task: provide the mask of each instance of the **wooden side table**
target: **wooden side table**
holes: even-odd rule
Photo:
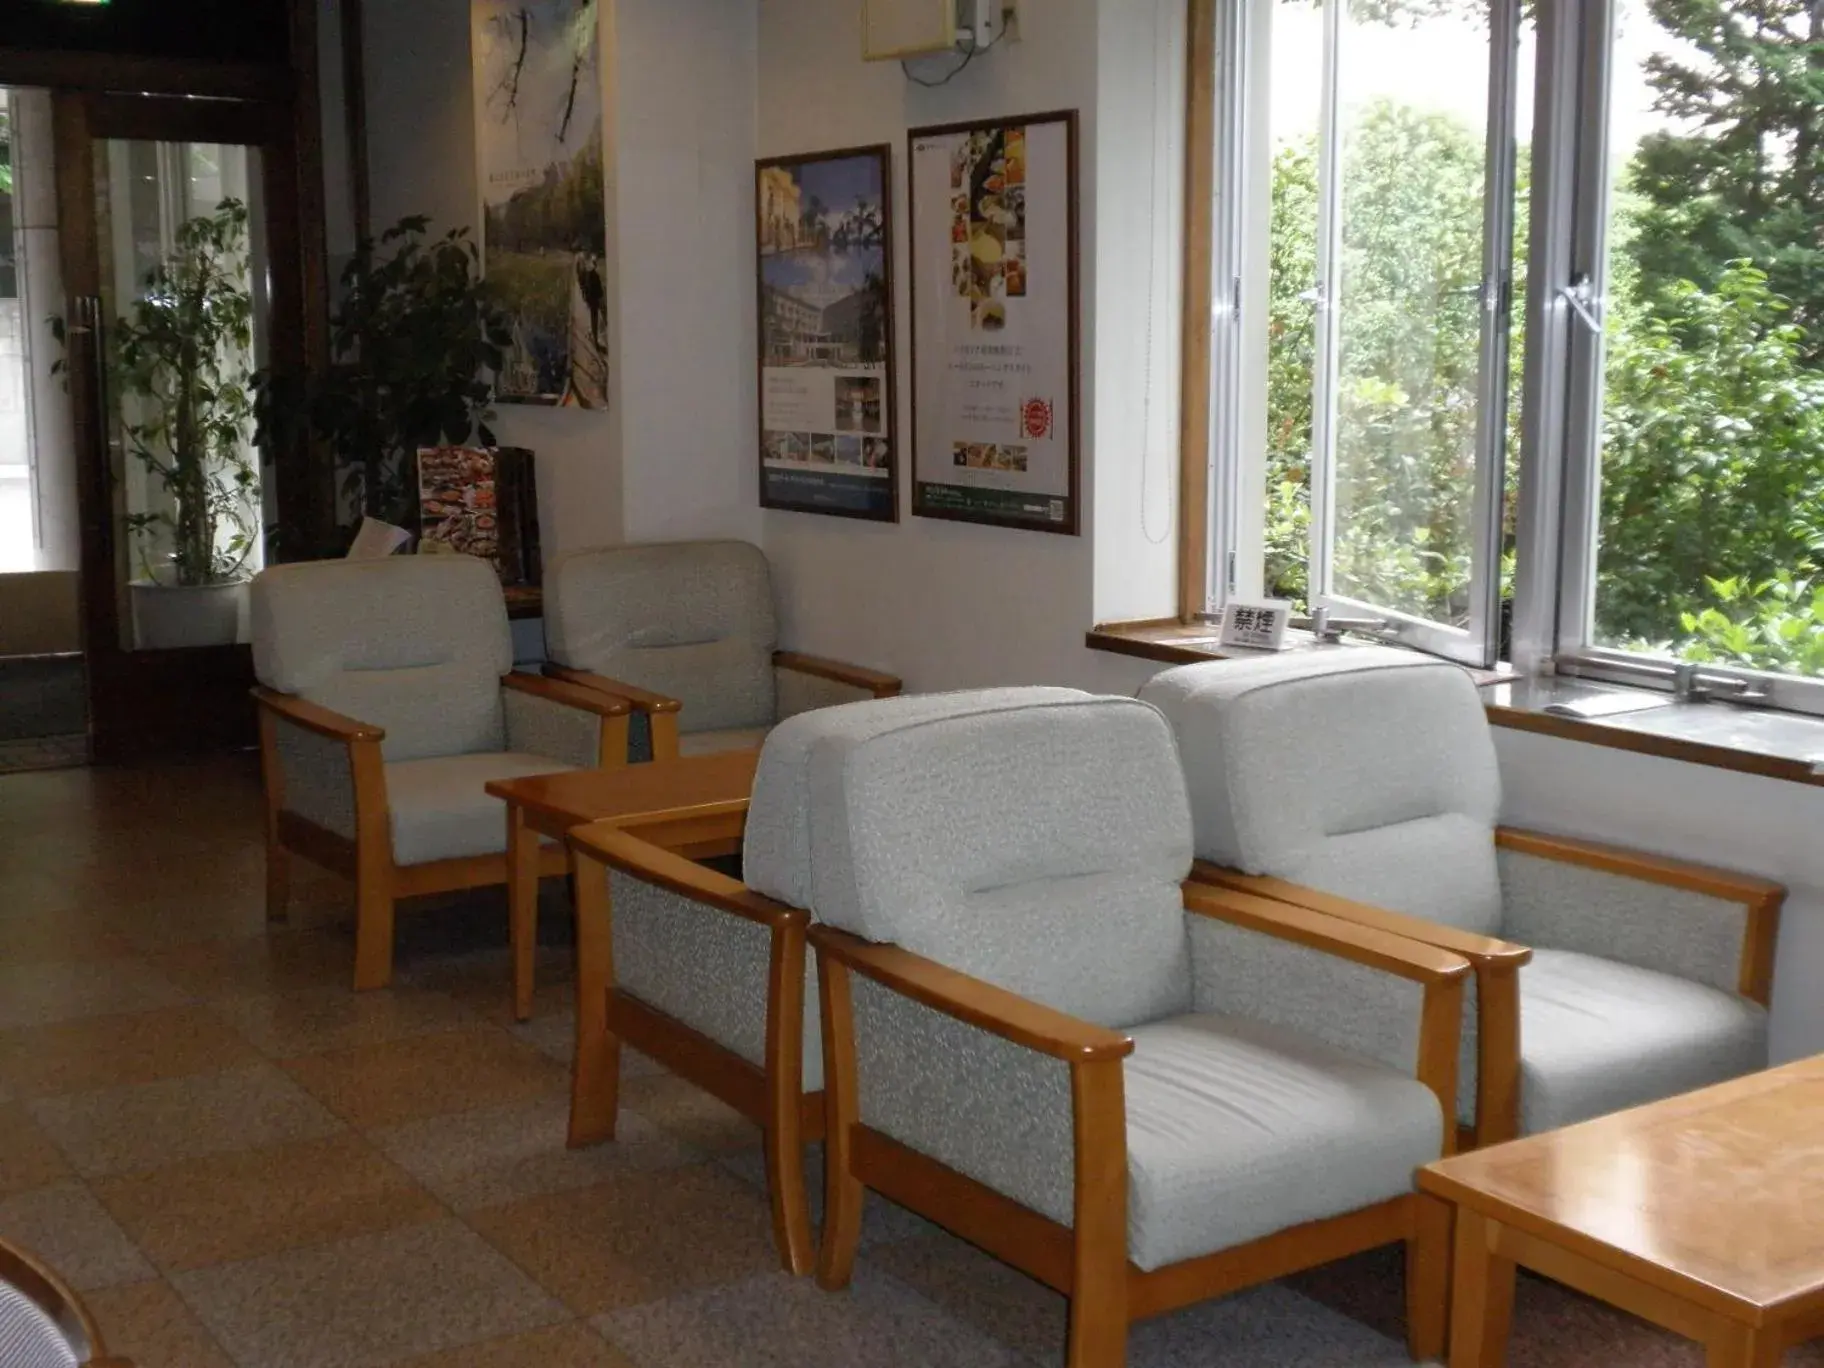
[[[1824,1332],[1824,1056],[1551,1132],[1440,1160],[1419,1171],[1419,1188],[1456,1205],[1450,1368],[1493,1368],[1504,1361],[1517,1266],[1524,1266],[1705,1345],[1709,1368],[1777,1368],[1785,1349]]]
[[[507,851],[510,922],[516,960],[515,1013],[520,1021],[530,1017],[536,940],[539,848],[542,836],[559,841],[574,827],[597,821],[638,822],[643,838],[697,860],[738,851],[760,751],[741,750],[603,770],[576,771],[487,783],[485,791],[504,802],[507,812]],[[578,927],[578,1050],[572,1076],[582,1077],[586,1046],[594,1047],[593,1031],[607,1032],[602,1005],[587,1000],[591,990],[605,992],[605,971],[586,965],[584,928]],[[587,979],[591,971],[599,982],[592,988]]]

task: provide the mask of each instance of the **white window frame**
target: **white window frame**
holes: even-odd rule
[[[1555,674],[1676,692],[1686,687],[1714,697],[1796,712],[1824,714],[1824,680],[1724,664],[1682,665],[1675,659],[1602,647],[1594,643],[1600,493],[1607,232],[1610,208],[1609,117],[1614,6],[1611,0],[1567,0],[1538,7],[1539,35],[1533,165],[1527,344],[1513,626],[1513,665],[1522,674]]]
[[[1213,616],[1228,598],[1257,599],[1263,594],[1266,419],[1263,402],[1267,359],[1268,251],[1271,206],[1270,51],[1274,0],[1217,0],[1218,57],[1212,261],[1208,541],[1205,613]],[[1471,627],[1466,631],[1324,590],[1330,581],[1338,313],[1328,302],[1334,295],[1340,237],[1341,179],[1329,139],[1320,153],[1318,328],[1315,351],[1316,397],[1313,408],[1312,539],[1307,573],[1312,600],[1340,616],[1377,618],[1384,624],[1377,635],[1472,665],[1492,666],[1499,646],[1502,502],[1505,469],[1508,324],[1511,291],[1519,0],[1491,0],[1489,107],[1485,131],[1484,243],[1474,504]],[[1320,127],[1333,135],[1344,0],[1325,0],[1325,66]]]

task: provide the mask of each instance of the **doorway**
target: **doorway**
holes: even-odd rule
[[[255,445],[254,378],[259,372],[297,376],[305,359],[296,167],[290,120],[284,107],[248,101],[60,92],[53,98],[61,258],[65,296],[63,332],[80,507],[82,610],[92,754],[102,764],[255,744],[247,581],[279,552],[276,530],[287,525],[283,452]]]
[[[50,93],[44,90],[0,87],[0,772],[81,765],[88,759],[87,681],[84,667],[79,586],[80,545],[70,408],[56,365],[59,352],[50,320],[62,307]]]

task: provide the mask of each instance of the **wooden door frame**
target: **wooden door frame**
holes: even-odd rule
[[[173,651],[129,651],[122,645],[124,540],[121,536],[98,334],[84,330],[71,336],[69,387],[76,430],[84,636],[88,667],[92,752],[97,764],[120,763],[172,753],[251,748],[257,741],[250,648],[244,644]],[[299,153],[295,113],[289,100],[203,102],[172,96],[61,90],[52,95],[60,250],[70,308],[101,296],[102,248],[97,227],[95,144],[104,139],[217,143],[258,147],[272,288],[268,321],[268,359],[278,369],[302,376],[318,365],[324,340],[320,196],[313,233],[301,186],[317,156]],[[308,544],[322,500],[307,451],[281,449],[275,454],[277,526]]]

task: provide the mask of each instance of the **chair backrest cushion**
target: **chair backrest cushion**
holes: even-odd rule
[[[704,541],[602,548],[577,552],[560,558],[545,581],[545,618],[548,648],[554,661],[573,668],[591,671],[679,699],[683,705],[678,727],[684,732],[765,727],[776,721],[772,657],[777,637],[768,563],[759,548],[741,541]]]
[[[1189,1000],[1188,947],[1180,887],[1191,862],[1190,819],[1182,775],[1169,729],[1154,709],[1130,699],[1099,697],[1059,688],[1010,688],[870,701],[817,710],[782,722],[764,746],[748,820],[744,861],[749,885],[872,941],[893,943],[1066,1012],[1109,1026],[1127,1026],[1184,1010]]]
[[[1199,857],[1252,874],[1275,876],[1361,901],[1486,934],[1499,932],[1502,904],[1492,836],[1500,802],[1497,763],[1480,696],[1466,672],[1453,664],[1391,648],[1347,648],[1191,665],[1161,672],[1139,694],[1160,708],[1173,726],[1186,769]]]
[[[501,750],[505,744],[499,680],[513,664],[511,635],[497,573],[483,560],[456,554],[288,564],[268,568],[255,578],[250,596],[255,674],[269,688],[293,694],[386,730],[383,752],[388,761]]]

